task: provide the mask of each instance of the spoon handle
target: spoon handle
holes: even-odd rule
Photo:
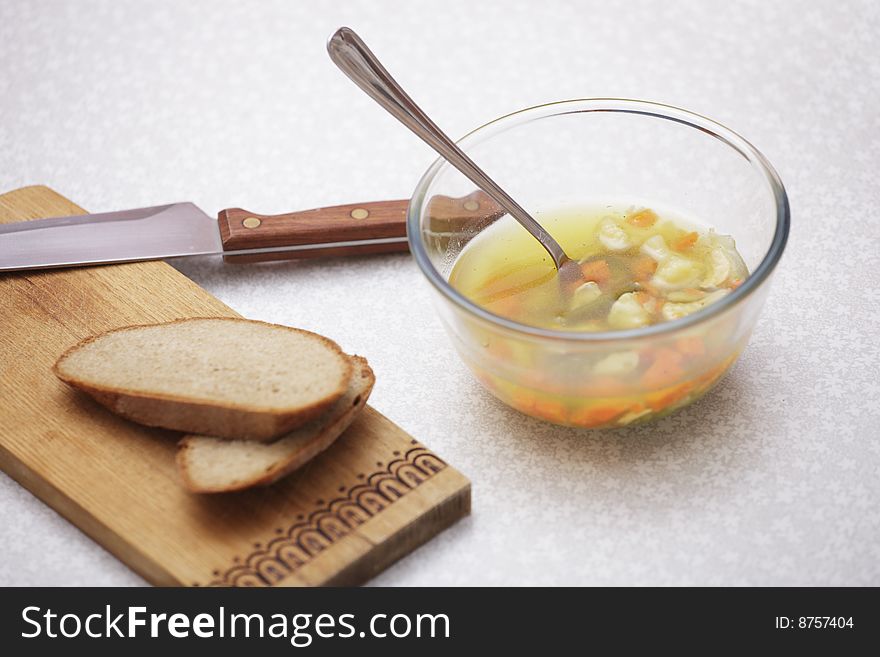
[[[568,259],[558,242],[513,199],[461,150],[419,107],[397,83],[357,34],[349,28],[343,26],[333,34],[327,45],[329,55],[333,62],[362,90],[441,155],[445,159],[487,194],[531,233],[549,253],[558,270]]]

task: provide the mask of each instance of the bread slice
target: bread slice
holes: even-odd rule
[[[204,436],[186,436],[180,441],[177,456],[178,467],[185,485],[189,490],[199,493],[227,492],[271,484],[300,467],[331,445],[350,424],[366,403],[375,381],[374,374],[365,359],[355,356],[351,358],[354,368],[348,389],[339,400],[319,418],[270,443],[236,440],[227,440]]]
[[[160,324],[126,327],[90,337],[65,352],[54,365],[55,375],[70,385],[87,393],[115,413],[142,424],[192,433],[248,440],[269,440],[317,417],[338,400],[348,387],[352,367],[348,357],[329,339],[304,330],[237,318],[192,318]]]

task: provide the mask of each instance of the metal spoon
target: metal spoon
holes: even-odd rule
[[[521,224],[548,252],[561,275],[570,274],[574,281],[584,279],[580,269],[567,255],[557,241],[525,210],[513,199],[456,145],[416,104],[397,83],[357,34],[349,28],[343,27],[336,31],[328,41],[327,48],[331,59],[356,85],[436,151],[453,166],[473,182]]]

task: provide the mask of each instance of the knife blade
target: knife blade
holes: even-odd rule
[[[277,215],[263,215],[237,208],[223,209],[215,219],[196,206],[188,202],[98,214],[58,217],[0,225],[0,272],[177,258],[201,255],[222,255],[227,262],[248,262],[283,259],[407,251],[406,225],[407,199],[342,205]],[[436,228],[437,235],[471,232],[504,213],[480,190],[460,198],[433,196],[429,206],[429,230]]]

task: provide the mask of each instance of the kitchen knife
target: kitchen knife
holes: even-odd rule
[[[222,255],[226,261],[245,262],[407,251],[406,224],[407,199],[343,205],[277,215],[263,215],[236,208],[225,209],[214,219],[192,203],[181,203],[99,214],[59,217],[0,225],[0,271],[8,271],[89,265],[162,259],[201,255]],[[473,235],[478,229],[504,214],[481,190],[460,198],[433,196],[429,206],[429,231],[442,240],[454,234]]]

